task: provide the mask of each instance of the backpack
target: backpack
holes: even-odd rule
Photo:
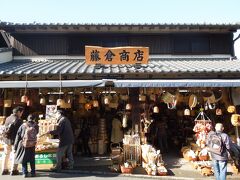
[[[37,131],[34,126],[34,124],[32,125],[30,125],[27,123],[25,124],[26,128],[23,138],[22,143],[25,148],[32,147],[34,147],[37,143]]]
[[[13,122],[6,126],[5,125],[2,131],[2,135],[4,138],[11,139],[13,131],[15,126],[14,123],[16,121],[13,121]]]
[[[210,135],[210,139],[208,147],[209,147],[209,151],[212,153],[219,155],[223,155],[222,154],[224,148],[221,135],[216,133],[216,131],[214,134]]]

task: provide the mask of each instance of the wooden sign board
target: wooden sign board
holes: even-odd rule
[[[85,52],[86,64],[90,65],[93,64],[142,64],[148,64],[149,54],[149,48],[147,47],[133,47],[129,46],[125,47],[120,47],[108,48],[96,46],[85,46]]]

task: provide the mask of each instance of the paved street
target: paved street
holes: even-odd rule
[[[214,178],[213,176],[209,177],[204,177],[198,178],[188,177],[182,178],[184,177],[168,176],[150,176],[134,175],[111,173],[113,174],[101,174],[95,173],[97,174],[91,174],[79,173],[78,171],[74,171],[66,173],[54,173],[50,172],[38,171],[37,173],[37,177],[31,178],[30,177],[26,179],[35,179],[47,180],[55,178],[78,180],[79,180],[80,177],[83,180],[101,180],[105,179],[106,180],[110,179],[119,180],[127,180],[131,179],[133,180],[142,179],[140,180],[147,179],[162,179],[169,180],[173,179],[184,180],[198,180],[209,179],[214,180]],[[7,175],[5,176],[1,176],[1,180],[4,178],[4,180],[14,180],[25,179],[21,175],[17,176],[13,176]],[[239,178],[228,176],[228,179],[239,180]]]

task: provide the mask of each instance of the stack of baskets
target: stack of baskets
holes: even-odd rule
[[[98,141],[98,154],[102,155],[103,154],[106,152],[107,148],[107,139],[108,141],[107,135],[106,124],[106,120],[103,118],[102,117],[99,121],[98,137],[99,138]]]

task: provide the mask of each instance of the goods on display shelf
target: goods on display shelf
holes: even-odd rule
[[[36,152],[40,152],[52,150],[52,151],[56,151],[56,148],[57,150],[59,144],[59,140],[57,139],[51,139],[48,137],[44,138],[38,138],[37,144],[35,150],[36,148]]]
[[[141,146],[142,152],[142,167],[145,168],[146,171],[148,175],[161,175],[159,176],[167,175],[167,170],[164,165],[161,154],[160,155],[160,150],[157,150],[150,145],[146,144],[145,144]]]
[[[129,160],[135,160],[138,165],[142,164],[141,163],[141,149],[140,138],[138,134],[134,134],[136,135],[124,135],[123,144],[124,160],[124,162],[127,162]]]
[[[211,165],[211,161],[196,161],[192,163],[193,168],[199,171],[202,175],[206,176],[210,176],[214,174],[213,171],[213,169]]]
[[[39,134],[38,132],[39,136],[45,135],[48,131],[50,131],[56,129],[57,123],[57,119],[54,118],[52,119],[39,120],[38,122],[39,128]]]

